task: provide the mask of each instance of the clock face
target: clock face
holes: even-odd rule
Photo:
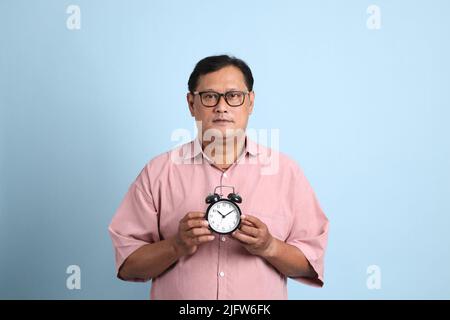
[[[237,229],[239,225],[241,212],[239,208],[236,204],[231,201],[227,199],[222,199],[217,202],[210,205],[207,210],[207,218],[210,228],[214,231],[221,234],[225,234],[230,233]]]

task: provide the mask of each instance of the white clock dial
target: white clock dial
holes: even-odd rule
[[[229,233],[235,230],[238,226],[240,222],[240,210],[238,206],[232,202],[226,199],[222,199],[217,202],[213,204],[209,207],[208,214],[207,218],[210,226],[215,232],[222,233]]]

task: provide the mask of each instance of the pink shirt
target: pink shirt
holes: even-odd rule
[[[243,200],[239,205],[243,214],[254,215],[264,222],[273,236],[301,250],[317,273],[317,279],[292,278],[297,281],[315,286],[323,286],[324,258],[328,234],[328,222],[307,179],[295,161],[283,154],[258,144],[247,137],[245,150],[232,166],[224,171],[214,166],[202,150],[198,139],[155,157],[145,166],[129,188],[110,225],[109,230],[115,250],[117,272],[127,257],[141,246],[168,238],[176,234],[180,220],[189,211],[206,211],[205,197],[221,184],[235,187],[235,191],[240,194]],[[222,236],[217,235],[213,241],[200,245],[193,255],[183,257],[162,274],[152,280],[150,299],[287,299],[287,279],[263,258],[251,254],[235,239],[228,235]],[[224,198],[232,189],[223,188]],[[135,279],[135,281],[147,281],[151,279]]]

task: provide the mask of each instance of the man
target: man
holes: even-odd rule
[[[311,187],[299,166],[287,156],[256,143],[245,134],[249,116],[253,111],[255,95],[251,70],[244,61],[225,55],[206,57],[198,62],[189,78],[187,100],[190,112],[198,125],[198,136],[193,141],[153,158],[142,170],[129,189],[109,227],[116,254],[116,270],[119,278],[130,281],[152,281],[151,299],[287,299],[286,277],[315,286],[323,286],[323,265],[328,233],[328,221],[321,208]],[[212,232],[205,218],[205,198],[217,186],[233,186],[242,198],[240,205],[242,213],[240,227],[233,234],[222,235]],[[275,161],[279,164],[273,172],[263,173],[263,169]]]

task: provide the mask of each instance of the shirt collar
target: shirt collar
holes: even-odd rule
[[[200,142],[198,135],[197,136],[197,137],[187,145],[189,146],[188,151],[189,152],[185,152],[184,160],[185,159],[191,159],[196,157],[201,154],[208,159],[207,155],[204,153],[201,145]],[[253,156],[257,156],[260,152],[257,143],[249,138],[247,134],[245,138],[245,143],[244,156],[248,153]]]

